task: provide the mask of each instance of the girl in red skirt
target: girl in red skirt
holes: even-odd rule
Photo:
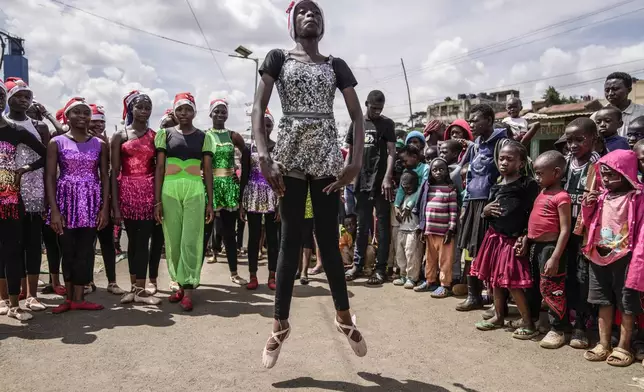
[[[531,287],[532,283],[529,262],[524,249],[515,245],[521,244],[520,238],[526,235],[529,216],[539,190],[537,183],[530,177],[523,174],[527,161],[527,150],[521,143],[508,139],[503,141],[496,163],[503,179],[492,187],[488,203],[483,210],[482,217],[488,221],[489,226],[477,255],[473,262],[470,273],[479,279],[486,282],[493,291],[496,314],[489,320],[476,323],[476,329],[487,331],[504,327],[504,311],[506,300],[506,288],[510,292],[522,316],[523,325],[512,334],[515,339],[528,340],[536,336],[538,332],[531,318],[528,304],[523,290]]]

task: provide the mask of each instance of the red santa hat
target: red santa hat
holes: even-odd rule
[[[188,92],[184,92],[176,95],[174,101],[173,107],[173,111],[177,111],[175,110],[180,106],[184,105],[188,105],[192,107],[196,114],[196,105],[195,100],[192,94]]]
[[[267,108],[265,112],[265,116],[263,117],[270,119],[273,124],[274,122],[274,118],[272,114],[270,112],[268,108]]]
[[[56,115],[55,116],[57,121],[62,124],[63,129],[65,132],[69,130],[69,126],[67,124],[67,118],[65,114],[64,109],[59,109],[56,113]]]
[[[69,100],[63,109],[64,114],[66,119],[70,110],[74,108],[79,106],[83,106],[87,107],[91,112],[93,110],[92,109],[90,105],[86,102],[84,98],[80,97],[74,97]]]
[[[33,100],[33,93],[26,83],[21,78],[17,77],[8,77],[5,82],[5,86],[7,94],[7,101],[15,94],[20,91],[30,91]]]
[[[224,99],[215,99],[210,102],[209,111],[209,116],[213,117],[212,116],[212,114],[215,108],[219,106],[224,106],[228,109],[229,106],[227,101]]]
[[[126,124],[125,123],[128,113],[128,109],[129,105],[133,102],[136,97],[140,95],[140,93],[138,90],[134,90],[125,95],[123,99],[123,103],[122,124]]]
[[[321,14],[322,20],[322,28],[319,38],[318,36],[318,41],[321,40],[324,35],[325,28],[324,23],[325,18],[324,17],[324,13],[322,9],[316,0],[293,0],[289,5],[286,11],[288,15],[288,27],[289,33],[292,39],[295,40],[295,10],[297,5],[302,2],[307,1],[313,3],[319,10]]]
[[[103,106],[98,105],[94,104],[90,104],[91,109],[92,111],[92,115],[91,120],[94,121],[106,121],[105,111],[104,110]]]
[[[173,109],[166,109],[163,115],[160,120],[160,127],[168,118],[169,120],[170,115],[173,113]]]

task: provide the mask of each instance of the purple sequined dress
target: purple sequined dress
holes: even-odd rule
[[[251,164],[248,182],[244,190],[242,201],[244,208],[247,212],[258,213],[271,213],[277,211],[278,200],[270,185],[261,173],[259,166],[259,154],[254,150],[251,155]]]
[[[99,177],[99,169],[101,146],[99,139],[94,137],[83,143],[78,143],[66,136],[62,135],[54,138],[58,148],[58,163],[60,172],[57,184],[57,191],[56,198],[58,207],[65,223],[65,228],[70,229],[92,227],[96,227],[98,215],[102,204],[101,195],[101,185]]]

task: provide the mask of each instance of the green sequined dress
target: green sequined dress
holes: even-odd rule
[[[240,189],[238,181],[234,178],[234,153],[235,147],[232,141],[231,132],[225,129],[221,130],[213,129],[207,130],[206,139],[204,145],[204,150],[208,149],[214,153],[212,159],[214,176],[213,181],[213,207],[215,211],[222,210],[235,210],[239,207]]]

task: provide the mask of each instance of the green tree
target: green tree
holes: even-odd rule
[[[557,105],[564,103],[561,94],[557,91],[555,87],[551,86],[549,86],[541,98],[545,100],[546,106],[550,106]]]

